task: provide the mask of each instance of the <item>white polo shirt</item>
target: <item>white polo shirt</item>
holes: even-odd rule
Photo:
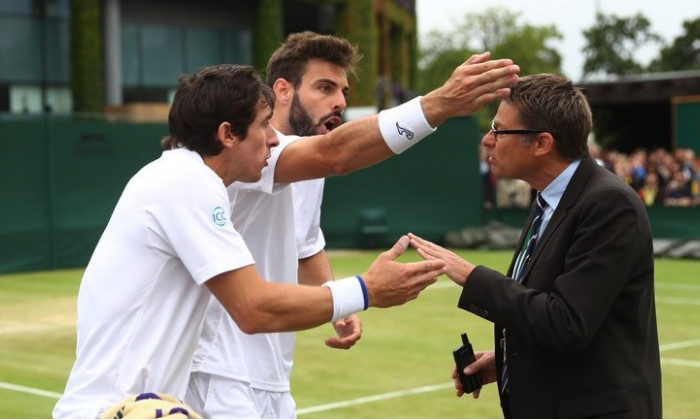
[[[297,140],[299,136],[285,136],[278,133],[280,145],[272,149],[272,155],[258,183],[233,183],[228,189],[233,211],[233,225],[241,234],[256,261],[256,268],[264,279],[278,283],[297,284],[298,253],[297,248],[297,230],[295,226],[295,193],[289,183],[274,183],[274,172],[281,152],[292,142]],[[249,335],[240,331],[230,317],[224,317],[219,302],[212,301],[207,312],[204,328],[193,366],[193,370],[250,382],[255,389],[276,392],[289,392],[296,333],[270,333]],[[309,216],[301,236],[306,238],[305,252],[319,244],[325,245],[322,236],[320,240],[310,232],[312,221],[321,216],[314,214],[323,197],[317,197],[305,202],[309,205],[306,211],[300,206],[298,211],[305,211]],[[245,360],[245,368],[240,365],[241,360]],[[242,348],[242,352],[237,352],[237,348]],[[238,345],[232,346],[235,341]]]
[[[128,183],[94,252],[84,274],[78,295],[77,356],[63,395],[54,408],[53,416],[57,418],[94,418],[107,408],[131,394],[146,392],[161,392],[184,398],[192,358],[199,336],[206,307],[211,295],[202,283],[219,274],[253,264],[253,257],[230,221],[230,204],[222,179],[206,165],[197,153],[184,149],[165,151],[160,158],[142,168]]]
[[[297,250],[299,259],[307,258],[316,254],[325,248],[326,243],[321,228],[321,209],[325,179],[321,178],[292,183],[293,196],[295,212],[295,219]]]

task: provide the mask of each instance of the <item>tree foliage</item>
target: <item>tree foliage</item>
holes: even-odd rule
[[[267,62],[272,53],[277,49],[284,40],[283,25],[283,12],[281,0],[260,0],[257,4],[254,14],[254,18],[252,43],[253,65],[265,79],[265,70],[267,66]]]
[[[442,85],[457,67],[473,54],[490,50],[492,58],[511,58],[521,67],[520,75],[540,73],[548,73],[561,74],[561,55],[557,50],[549,45],[551,41],[560,40],[564,36],[553,26],[536,26],[519,23],[519,15],[507,9],[491,7],[480,13],[470,13],[464,16],[463,21],[451,32],[432,31],[426,36],[425,43],[421,46],[419,65],[418,92],[422,94]],[[479,121],[481,128],[486,130],[495,110],[488,108],[480,112]]]
[[[562,35],[552,26],[544,26],[542,27],[527,25],[521,27],[519,32],[515,32],[507,33],[502,41],[493,47],[492,52],[492,57],[507,57],[512,59],[521,67],[521,74],[553,73],[557,74],[561,74],[561,65],[562,59],[560,53],[554,48],[547,45],[550,40],[557,39],[561,39]]]
[[[583,79],[602,74],[623,76],[645,72],[645,66],[638,62],[636,58],[640,48],[651,43],[662,44],[663,40],[659,35],[651,30],[649,20],[640,13],[630,17],[621,17],[596,13],[597,24],[582,32],[587,42],[582,51],[585,56],[583,72]]]
[[[464,16],[464,21],[451,32],[432,31],[427,36],[424,44],[421,49],[419,87],[419,91],[423,93],[440,86],[449,76],[456,67],[462,63],[471,55],[478,52],[490,51],[492,58],[511,58],[521,66],[521,74],[531,74],[545,72],[561,74],[561,56],[557,50],[549,45],[550,41],[562,39],[562,34],[553,26],[535,26],[519,23],[519,16],[510,10],[499,8],[490,8],[481,13],[470,13]]]
[[[672,44],[661,49],[659,57],[652,61],[648,69],[655,72],[666,71],[695,70],[700,69],[700,17],[693,20],[688,20],[683,22],[684,33],[675,39]]]
[[[374,82],[373,78],[378,72],[378,44],[379,32],[374,15],[373,0],[353,0],[346,3],[341,7],[336,23],[336,34],[346,39],[357,46],[363,57],[359,63],[356,72],[359,79],[365,78],[365,82],[359,83],[354,77],[349,80],[352,93],[348,101],[349,106],[364,106],[373,104],[375,99]]]

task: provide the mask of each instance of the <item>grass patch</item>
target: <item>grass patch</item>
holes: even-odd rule
[[[363,322],[363,337],[350,351],[329,349],[322,342],[334,333],[329,325],[298,333],[292,389],[301,418],[502,418],[495,386],[487,385],[478,401],[468,396],[457,400],[450,383],[451,351],[459,345],[460,333],[467,330],[476,349],[492,348],[492,324],[456,307],[460,289],[443,276],[415,300],[400,307],[385,309],[373,308],[359,315]],[[57,271],[0,275],[0,396],[6,403],[0,406],[0,418],[49,418],[57,398],[8,389],[3,384],[22,386],[51,393],[62,393],[75,353],[75,303],[82,270],[61,270]],[[700,261],[660,259],[656,262],[657,303],[663,374],[664,418],[695,418],[700,411],[700,403],[697,399],[694,379],[700,372],[700,334],[696,326],[700,323]],[[345,277],[364,272],[378,254],[372,251],[331,251],[330,255],[336,277]],[[505,271],[511,259],[511,251],[464,250],[457,253],[472,261]],[[400,260],[406,262],[420,259],[414,251],[408,251]],[[339,407],[313,411],[308,409],[340,402]]]

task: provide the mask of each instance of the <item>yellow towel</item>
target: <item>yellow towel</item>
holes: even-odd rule
[[[142,394],[130,396],[114,405],[101,415],[101,419],[127,419],[131,418],[148,419],[156,419],[160,418],[171,419],[201,419],[202,417],[186,404],[171,395],[159,393],[142,393]]]

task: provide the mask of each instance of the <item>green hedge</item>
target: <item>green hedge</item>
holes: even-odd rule
[[[70,82],[73,98],[73,112],[102,112],[104,104],[103,84],[102,47],[100,0],[70,0],[71,15],[70,24]]]

